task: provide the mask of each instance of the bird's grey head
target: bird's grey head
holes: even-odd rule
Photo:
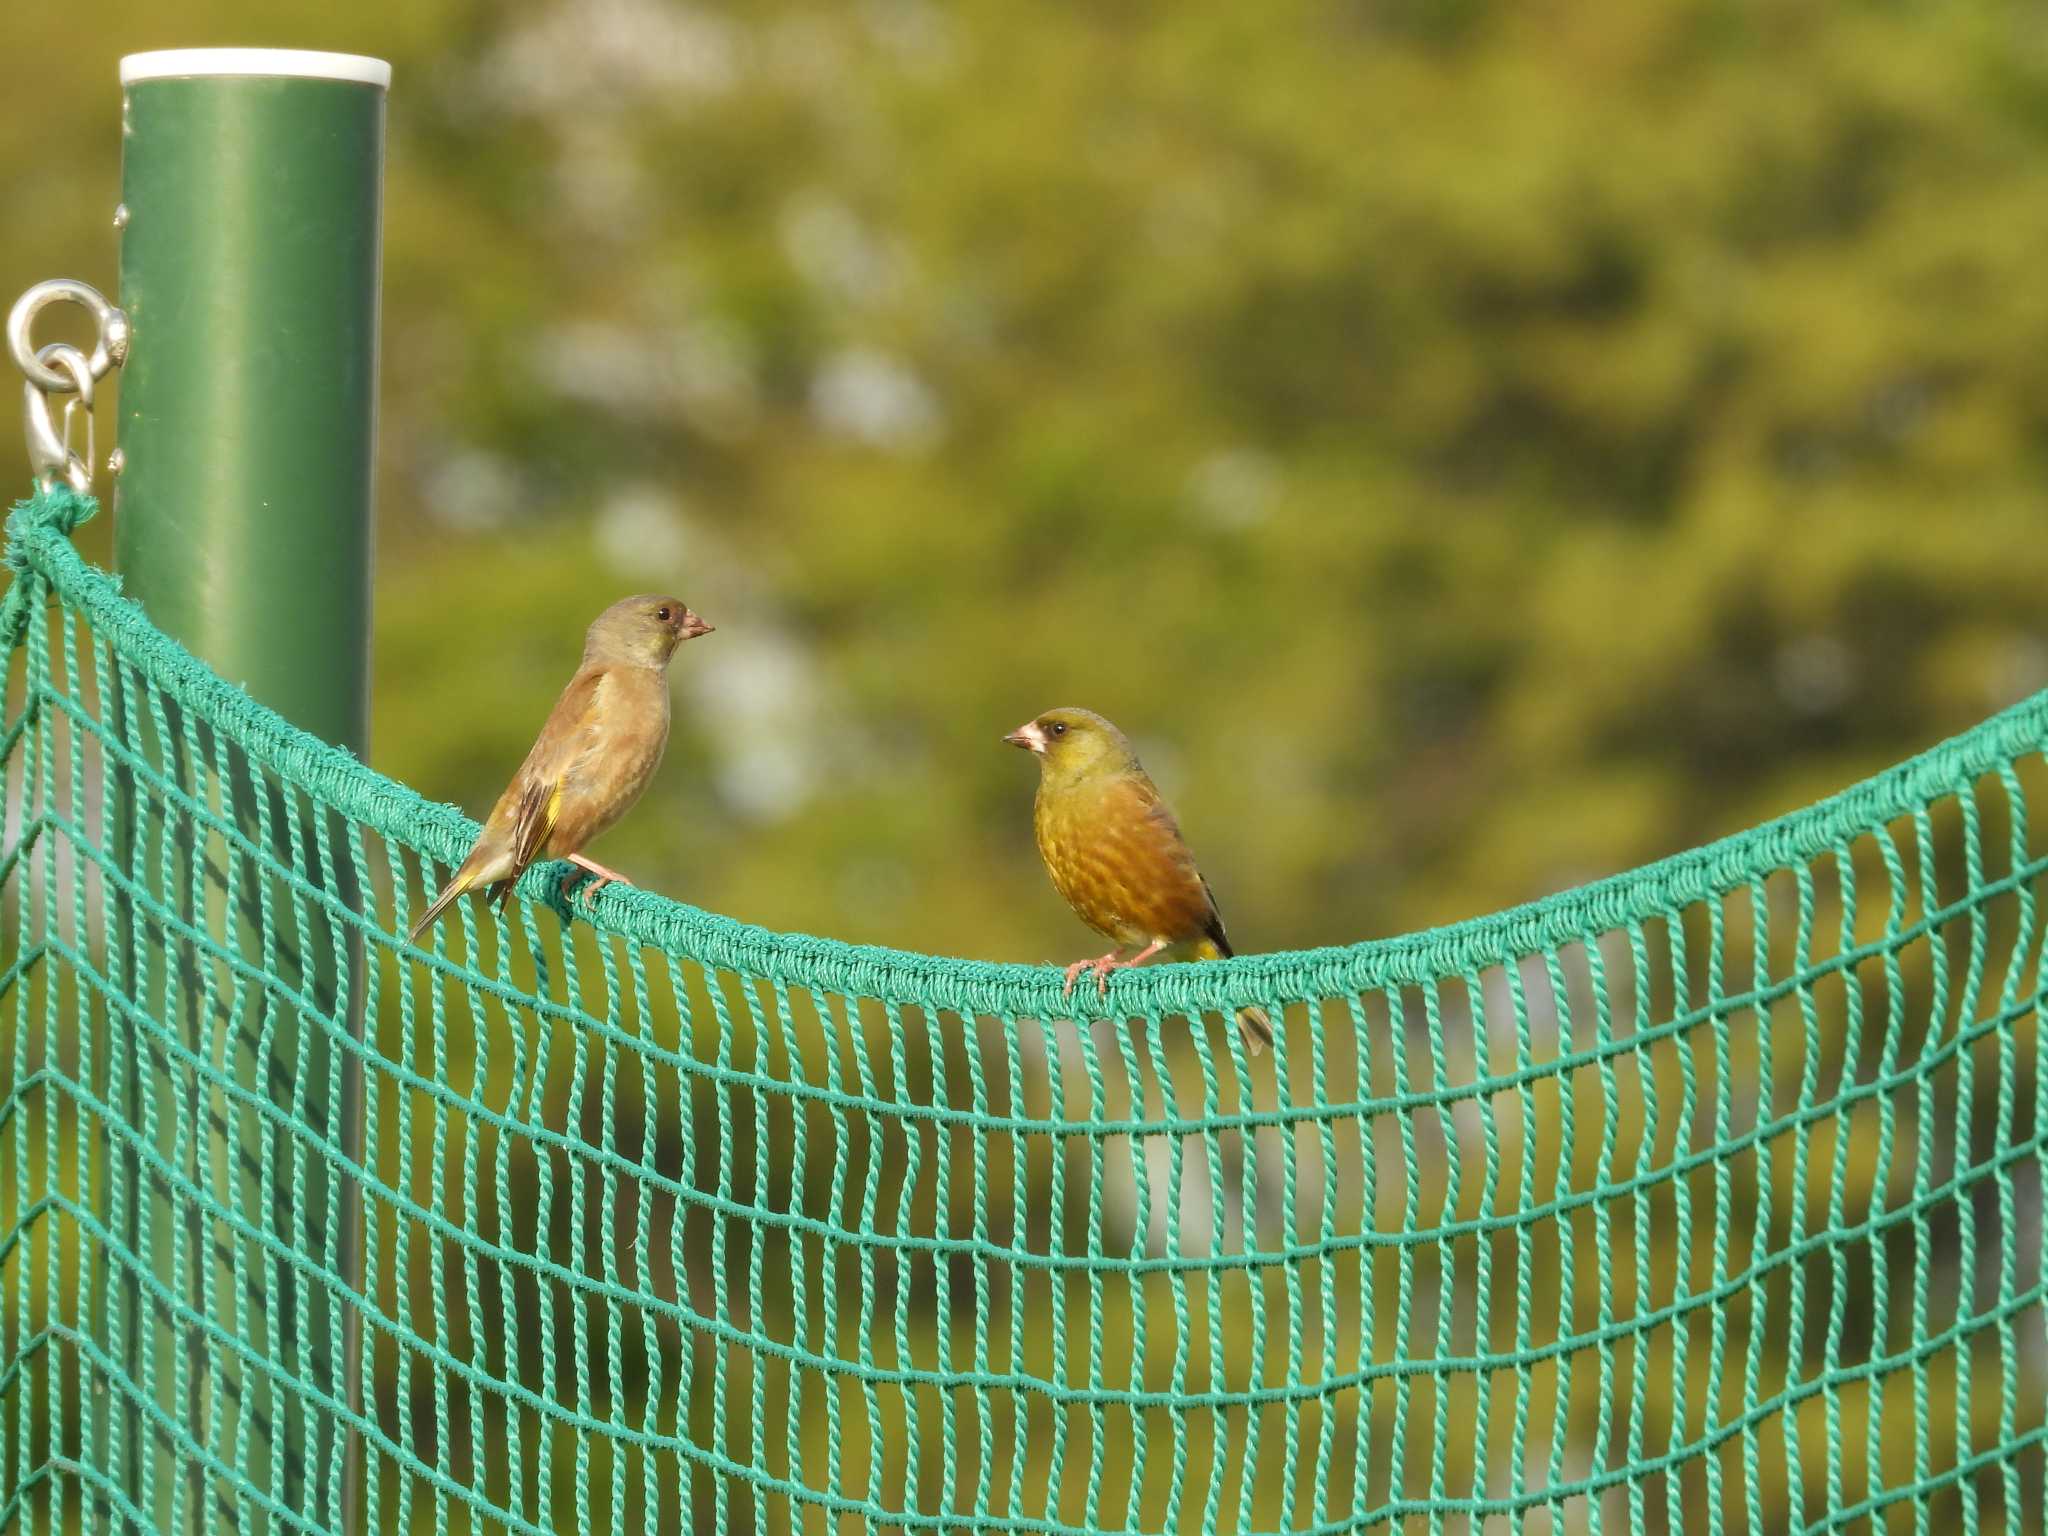
[[[712,632],[713,626],[703,621],[679,598],[657,594],[641,594],[616,602],[599,615],[587,632],[584,653],[584,664],[599,663],[665,667],[681,642]]]

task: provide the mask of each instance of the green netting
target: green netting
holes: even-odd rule
[[[167,641],[68,542],[91,504],[59,493],[16,512],[0,631],[10,649],[4,878],[0,1528],[159,1531],[1291,1531],[1438,1529],[2040,1531],[2048,1332],[2044,1325],[2044,839],[2027,812],[2048,790],[2048,694],[1811,810],[1656,866],[1494,917],[1394,941],[1117,975],[1106,1020],[1072,1021],[1055,970],[941,959],[767,932],[621,887],[566,926],[560,865],[530,872],[502,919],[470,902],[415,949],[401,935],[474,826],[285,725]],[[1256,1001],[1284,1025],[1273,1055],[1248,1059],[1230,1013]]]

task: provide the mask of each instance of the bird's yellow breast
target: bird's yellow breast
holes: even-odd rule
[[[1175,940],[1186,923],[1177,910],[1180,885],[1185,881],[1141,802],[1111,786],[1076,786],[1039,794],[1034,806],[1034,828],[1038,847],[1055,888],[1085,924],[1122,945],[1139,945],[1159,936]]]

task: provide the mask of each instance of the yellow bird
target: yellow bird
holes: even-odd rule
[[[1212,894],[1169,809],[1122,732],[1105,718],[1083,708],[1062,708],[1046,712],[1002,738],[1038,758],[1041,773],[1033,817],[1037,844],[1056,889],[1080,918],[1116,946],[1100,957],[1075,962],[1066,968],[1066,988],[1070,993],[1082,969],[1092,969],[1102,992],[1110,970],[1138,965],[1170,948],[1197,960],[1228,958],[1233,952]],[[1273,1042],[1271,1021],[1263,1009],[1247,1006],[1236,1017],[1252,1055]],[[1131,959],[1120,958],[1126,948],[1138,951]]]
[[[528,756],[492,810],[468,856],[409,932],[413,941],[462,894],[479,889],[502,904],[521,873],[539,856],[565,858],[595,878],[578,893],[586,899],[623,875],[582,856],[580,849],[612,826],[637,801],[662,759],[670,726],[666,667],[682,642],[713,631],[678,598],[648,594],[623,599],[602,612],[587,631],[581,664],[554,706]]]

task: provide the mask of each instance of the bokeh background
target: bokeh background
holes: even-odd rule
[[[1032,768],[996,737],[1046,705],[1083,702],[1124,723],[1179,810],[1243,950],[1386,936],[1491,910],[1725,834],[1837,788],[2048,684],[2048,283],[2048,15],[2014,4],[1490,3],[1478,0],[1069,5],[1040,0],[725,5],[667,0],[486,4],[367,0],[317,17],[250,3],[12,6],[0,26],[15,83],[0,98],[0,297],[57,274],[114,286],[120,53],[239,42],[365,51],[391,59],[373,765],[478,814],[525,750],[597,608],[628,590],[675,588],[720,628],[677,662],[678,729],[660,781],[594,855],[683,900],[773,926],[991,959],[1067,960],[1096,947],[1046,885],[1028,836]]]
[[[61,273],[114,286],[119,54],[152,46],[245,42],[369,51],[392,59],[373,762],[435,797],[487,808],[567,673],[589,616],[622,592],[673,585],[721,626],[677,665],[681,728],[659,784],[596,855],[681,898],[772,925],[994,958],[1069,959],[1090,945],[1038,871],[1027,833],[1031,766],[995,737],[1043,706],[1086,702],[1128,726],[1181,812],[1242,947],[1263,950],[1393,933],[1498,907],[1734,830],[1867,772],[2048,681],[2048,285],[2048,22],[2014,5],[1314,3],[1074,6],[1019,0],[730,5],[622,0],[497,5],[371,0],[314,20],[263,4],[14,6],[4,28],[22,82],[0,101],[0,293]]]

